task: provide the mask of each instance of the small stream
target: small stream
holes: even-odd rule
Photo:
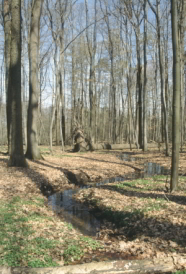
[[[89,208],[73,199],[73,195],[77,193],[80,189],[93,187],[97,187],[101,186],[105,184],[124,181],[126,179],[134,179],[148,177],[155,175],[164,175],[168,174],[168,170],[161,166],[155,163],[145,163],[143,172],[136,172],[128,174],[122,177],[116,177],[107,179],[101,182],[91,183],[87,184],[87,186],[83,186],[72,190],[66,190],[62,193],[57,193],[49,197],[48,201],[53,210],[60,216],[60,215],[64,218],[66,222],[71,223],[74,227],[78,229],[85,235],[92,236],[96,236],[97,231],[99,231],[100,225],[100,220],[96,219]],[[119,156],[123,161],[132,162],[140,159],[138,158],[130,157],[129,154],[124,154],[124,153]]]

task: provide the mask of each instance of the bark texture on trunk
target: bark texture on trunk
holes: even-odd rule
[[[172,34],[173,56],[173,106],[172,135],[172,157],[171,178],[171,182],[170,187],[172,192],[173,191],[177,190],[178,186],[179,159],[180,139],[180,81],[181,77],[180,68],[180,51],[178,37],[178,28],[177,21],[178,23],[177,8],[177,0],[172,0],[171,3],[171,8],[172,30]]]
[[[11,94],[11,123],[10,134],[11,136],[10,141],[11,145],[10,150],[9,166],[17,166],[24,167],[26,166],[26,162],[23,151],[22,123],[22,116],[21,93],[21,0],[12,0],[11,5],[11,42],[10,61],[9,82],[8,84],[9,94]]]
[[[139,37],[140,33],[139,25],[136,31],[136,43],[137,61],[137,87],[138,105],[138,140],[140,148],[144,147],[143,146],[143,117],[142,100],[142,94],[141,71],[142,70],[141,63],[140,43]]]
[[[3,16],[4,22],[4,46],[5,64],[5,82],[6,100],[6,104],[7,122],[7,130],[8,148],[8,153],[10,153],[10,135],[11,111],[11,94],[8,92],[10,91],[8,88],[9,75],[10,63],[10,51],[11,33],[11,29],[10,10],[10,5],[9,0],[4,0],[3,12],[4,12]]]
[[[30,159],[42,159],[38,145],[38,134],[37,130],[38,116],[38,107],[39,95],[38,72],[39,53],[40,25],[40,19],[42,7],[43,0],[33,0],[32,2],[31,19],[29,47],[29,104],[28,108],[27,129],[27,146],[26,157]]]
[[[147,146],[147,93],[146,89],[147,85],[147,74],[146,76],[147,62],[146,50],[147,42],[147,15],[146,6],[147,0],[144,0],[144,76],[143,93],[143,151],[147,151],[148,147]]]

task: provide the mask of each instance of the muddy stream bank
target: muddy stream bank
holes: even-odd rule
[[[79,191],[84,188],[98,187],[98,188],[106,184],[117,182],[122,182],[126,180],[133,179],[143,178],[148,177],[155,175],[164,175],[168,174],[168,170],[158,164],[149,162],[144,164],[144,167],[142,171],[136,171],[132,173],[123,176],[110,178],[99,182],[88,182],[80,186],[75,189],[66,190],[62,193],[57,193],[53,195],[48,198],[49,206],[51,206],[53,211],[60,216],[67,222],[73,225],[77,229],[85,236],[90,236],[95,238],[99,233],[100,228],[102,224],[100,220],[96,217],[91,209],[87,206],[75,200],[73,197]],[[101,253],[96,255],[98,261],[104,260],[115,259],[133,259],[126,254],[117,254],[111,253],[103,254]],[[127,154],[121,154],[117,156],[125,162],[133,162],[140,159],[132,157]]]

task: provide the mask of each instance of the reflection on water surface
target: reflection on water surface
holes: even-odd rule
[[[101,186],[105,184],[124,181],[126,179],[134,179],[147,177],[155,175],[168,174],[168,170],[161,166],[155,163],[145,163],[143,172],[135,172],[127,174],[123,177],[116,177],[107,179],[101,182],[90,183],[85,186],[78,188],[74,190],[66,190],[62,193],[57,193],[49,197],[49,205],[51,205],[53,210],[63,217],[66,221],[70,223],[76,228],[80,230],[83,234],[88,235],[95,236],[100,227],[100,221],[94,217],[92,213],[89,208],[73,199],[73,195],[83,188],[88,188],[97,186],[97,187]],[[123,161],[132,162],[140,159],[138,158],[130,157],[129,154],[124,153],[119,156]]]

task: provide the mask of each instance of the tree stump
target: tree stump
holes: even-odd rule
[[[90,139],[86,137],[85,137],[84,133],[82,129],[78,127],[76,127],[74,131],[74,140],[75,144],[73,150],[73,152],[80,152],[93,151],[94,149]]]

